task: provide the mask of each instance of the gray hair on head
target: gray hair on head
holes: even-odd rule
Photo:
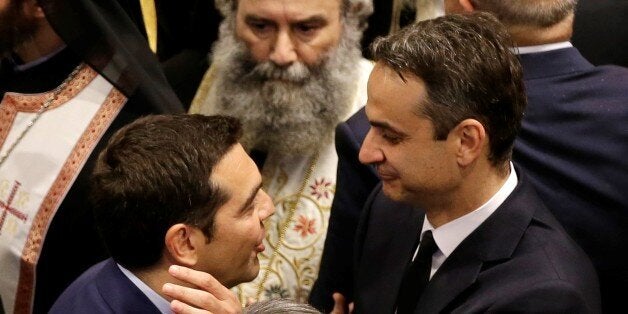
[[[317,310],[308,304],[300,303],[287,299],[280,299],[278,298],[254,303],[248,306],[244,310],[244,314],[288,314],[292,313],[309,314],[321,314],[321,312]]]
[[[356,23],[359,30],[364,30],[367,25],[367,19],[373,12],[373,0],[337,0],[342,2],[342,12],[346,20]],[[237,0],[215,0],[215,6],[221,13],[224,17],[228,17],[234,14],[237,9]],[[300,0],[303,1],[313,1],[311,0]]]
[[[560,22],[573,13],[577,4],[577,0],[488,0],[470,0],[477,10],[487,11],[493,13],[504,24],[508,26],[523,25],[531,25],[539,27],[547,27]]]

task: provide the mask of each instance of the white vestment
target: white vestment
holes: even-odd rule
[[[89,67],[85,66],[77,74],[59,93],[48,109],[44,111],[28,130],[24,132],[44,103],[53,97],[53,92],[37,94],[20,94],[7,92],[0,103],[0,156],[5,154],[10,147],[15,146],[0,167],[0,294],[6,312],[11,313],[16,309],[31,309],[34,293],[36,267],[46,233],[56,211],[97,143],[126,102],[127,98]],[[72,239],[68,239],[68,245],[72,245]]]

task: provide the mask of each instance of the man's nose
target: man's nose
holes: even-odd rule
[[[260,220],[264,220],[269,217],[273,215],[275,212],[275,207],[271,198],[267,193],[262,190],[261,192],[263,193],[262,208],[260,211]]]
[[[279,66],[288,66],[297,60],[297,53],[295,49],[295,46],[289,33],[284,31],[278,33],[271,53],[269,57],[272,62]]]
[[[375,164],[380,163],[384,161],[384,156],[381,150],[375,145],[373,137],[373,131],[371,127],[360,149],[359,154],[359,161],[364,164]]]

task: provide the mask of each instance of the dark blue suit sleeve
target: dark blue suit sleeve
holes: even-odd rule
[[[340,292],[350,301],[353,297],[353,247],[356,229],[363,206],[370,193],[379,180],[372,167],[361,164],[358,159],[359,150],[369,128],[368,122],[363,108],[346,122],[339,125],[336,129],[336,148],[339,159],[338,163],[336,192],[332,205],[329,225],[320,267],[319,276],[310,295],[310,303],[317,308],[325,312],[330,312],[334,305],[332,297],[333,292]]]

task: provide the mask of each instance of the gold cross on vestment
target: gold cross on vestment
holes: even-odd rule
[[[2,229],[6,218],[8,213],[13,214],[17,218],[25,222],[27,220],[28,216],[17,209],[10,206],[13,201],[21,184],[19,181],[15,181],[6,203],[0,200],[0,209],[4,209],[0,218],[0,236],[2,233]]]

